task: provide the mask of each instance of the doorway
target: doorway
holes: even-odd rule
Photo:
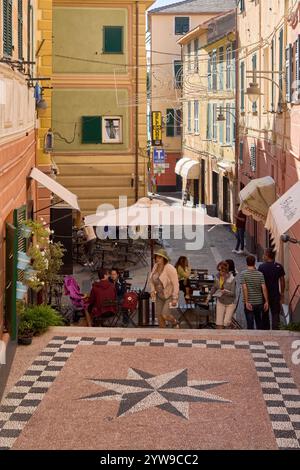
[[[230,197],[229,186],[229,182],[228,178],[224,176],[223,179],[223,220],[226,222],[230,222]]]
[[[213,171],[212,174],[212,201],[216,208],[216,214],[218,214],[219,210],[219,174]]]

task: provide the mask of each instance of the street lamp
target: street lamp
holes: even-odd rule
[[[218,114],[217,118],[217,122],[222,122],[226,121],[226,117],[224,113],[224,110],[227,114],[227,112],[233,116],[235,118],[236,118],[235,114],[230,111],[231,110],[235,110],[235,108],[226,108],[222,106],[221,105],[218,109],[219,114]]]
[[[248,87],[246,93],[250,101],[254,104],[256,103],[259,98],[262,94],[259,85],[255,82],[251,82]]]
[[[282,242],[285,243],[289,242],[293,244],[299,244],[300,246],[300,240],[295,239],[290,237],[289,235],[285,234],[284,235],[280,235],[282,236],[280,237]]]
[[[250,101],[254,104],[258,101],[259,97],[263,95],[259,86],[256,80],[258,74],[258,78],[267,80],[277,87],[279,91],[280,100],[281,104],[284,104],[284,98],[282,86],[283,80],[284,75],[285,77],[285,71],[258,71],[246,71],[246,78],[252,78],[253,81],[250,83],[245,94],[247,95]],[[279,74],[281,85],[271,78],[264,76],[264,74],[272,74],[273,77],[275,74]]]

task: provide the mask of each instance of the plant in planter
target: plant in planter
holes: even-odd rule
[[[32,325],[34,335],[38,335],[43,333],[51,326],[63,326],[64,322],[61,316],[58,312],[48,305],[43,304],[38,306],[25,307],[23,314],[21,316],[22,319],[28,322]]]
[[[34,334],[34,330],[33,323],[29,320],[27,320],[22,316],[21,315],[18,327],[18,344],[26,345],[30,345],[32,343],[32,339]]]

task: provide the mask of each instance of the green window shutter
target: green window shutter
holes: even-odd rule
[[[27,246],[26,239],[23,237],[22,232],[22,225],[24,221],[25,223],[26,217],[26,205],[24,205],[19,208],[15,209],[13,214],[14,226],[16,227],[17,235],[17,251],[26,252]],[[17,276],[17,280],[21,282],[22,282],[24,276],[24,272],[19,270],[18,269]]]
[[[243,112],[245,111],[245,64],[243,61],[240,65],[240,98],[241,104],[240,102],[241,112]]]
[[[123,53],[123,27],[121,26],[104,26],[104,44],[103,51],[104,53],[121,54]]]
[[[231,109],[232,117],[231,115],[232,127],[232,143],[235,143],[236,135],[236,127],[235,110],[235,105],[233,102]]]
[[[6,260],[5,283],[5,324],[10,335],[12,340],[16,340],[17,336],[17,327],[16,294],[17,272],[17,250],[18,252],[17,230],[15,226],[10,224],[6,224]]]
[[[3,0],[3,51],[5,55],[12,56],[12,0]]]
[[[102,142],[102,120],[101,116],[83,116],[82,119],[82,143],[85,144],[97,144]]]
[[[286,48],[286,100],[289,104],[290,103],[292,99],[292,91],[293,71],[292,67],[293,57],[293,49],[291,44],[289,44]]]
[[[21,61],[23,58],[23,0],[18,0],[18,57]]]
[[[175,110],[171,108],[167,109],[167,113],[166,132],[166,136],[169,137],[174,137],[174,123],[175,121],[174,116]]]
[[[212,116],[211,103],[208,103],[207,108],[207,139],[209,139],[209,141],[212,137],[212,125],[211,127]]]
[[[272,78],[271,93],[271,111],[274,112],[275,110],[275,72],[275,38],[273,38],[271,45],[271,61],[272,73],[271,80]]]
[[[228,102],[226,105],[226,143],[229,144],[231,143],[231,122],[230,105]]]

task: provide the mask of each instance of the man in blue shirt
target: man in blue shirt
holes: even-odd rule
[[[272,318],[272,329],[275,330],[279,329],[280,320],[280,316],[281,306],[284,301],[285,283],[285,272],[283,266],[275,261],[275,252],[271,249],[266,249],[264,253],[264,262],[258,268],[260,272],[262,272],[264,276],[269,298],[269,304],[271,312]]]

